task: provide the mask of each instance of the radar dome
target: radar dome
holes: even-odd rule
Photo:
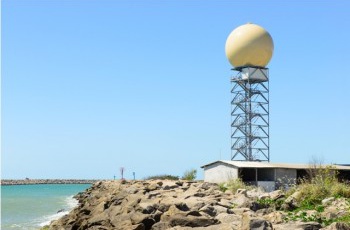
[[[232,66],[237,67],[250,66],[265,67],[269,62],[272,56],[274,47],[272,38],[270,34],[263,28],[255,24],[249,23],[238,27],[231,32],[226,41],[225,49],[226,55],[228,59]]]

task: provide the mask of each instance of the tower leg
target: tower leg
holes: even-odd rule
[[[231,92],[233,97],[231,102],[232,108],[231,114],[232,118],[231,129],[232,130],[231,137],[232,141],[231,152],[231,160],[237,159],[249,161],[270,161],[269,146],[269,99],[268,76],[268,69],[264,68],[246,67],[238,70],[237,76],[232,78],[231,82],[233,85]]]

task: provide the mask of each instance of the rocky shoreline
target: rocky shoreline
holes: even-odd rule
[[[101,180],[93,180],[73,179],[30,179],[20,180],[4,179],[6,180],[1,180],[1,185],[7,185],[5,186],[12,185],[24,185],[43,184],[91,184],[95,183]]]
[[[292,217],[288,208],[294,205],[293,195],[286,198],[284,192],[279,190],[268,193],[255,189],[251,190],[239,189],[234,193],[228,190],[224,191],[219,185],[211,183],[183,181],[153,180],[145,181],[106,181],[98,182],[84,192],[75,195],[80,204],[67,215],[45,227],[43,229],[62,230],[70,229],[79,230],[87,229],[91,230],[104,229],[129,230],[188,230],[192,229],[205,230],[230,230],[234,229],[243,230],[249,229],[262,230],[276,230],[293,229],[316,230],[321,229],[333,230],[340,229],[345,230],[350,228],[346,223],[337,223],[321,224],[312,219],[315,215],[316,210],[309,210],[300,214],[296,211]],[[325,201],[323,210],[317,214],[329,219],[349,215],[350,207],[349,201],[343,198],[337,199],[331,198]],[[271,206],[270,201],[284,206],[284,210],[277,210]]]

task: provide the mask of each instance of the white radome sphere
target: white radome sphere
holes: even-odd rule
[[[269,62],[272,56],[274,48],[273,41],[271,35],[263,28],[255,24],[249,23],[238,27],[231,32],[226,41],[225,49],[226,55],[229,61],[233,67],[254,66],[261,67],[265,67]]]

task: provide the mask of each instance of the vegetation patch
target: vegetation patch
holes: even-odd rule
[[[307,179],[302,179],[299,185],[288,191],[286,195],[290,195],[296,191],[299,191],[300,193],[299,199],[296,200],[299,202],[301,208],[310,210],[321,204],[322,200],[329,197],[341,198],[342,197],[346,198],[350,198],[350,186],[345,183],[339,182],[337,178],[338,173],[332,166],[321,167],[314,169],[318,172],[310,175],[314,175]]]
[[[219,189],[224,192],[227,190],[229,190],[233,193],[237,193],[235,192],[239,189],[245,189],[249,190],[257,187],[253,186],[251,186],[244,183],[241,178],[236,178],[238,179],[232,179],[225,183],[220,183],[219,185]]]
[[[317,222],[325,226],[329,225],[334,222],[350,222],[350,209],[347,214],[340,217],[332,218],[327,218],[323,215],[327,204],[322,204],[322,200],[327,198],[334,197],[336,201],[341,198],[346,199],[347,205],[349,205],[350,191],[350,187],[348,183],[338,181],[338,172],[334,167],[330,166],[325,167],[319,166],[310,169],[309,176],[310,177],[300,180],[300,184],[288,191],[286,195],[290,196],[294,194],[299,193],[295,198],[297,205],[295,209],[288,213],[284,220],[287,222],[290,221],[300,221],[307,222],[312,221]],[[308,210],[314,210],[317,212],[312,212],[308,214]]]
[[[195,169],[190,169],[192,170],[185,171],[185,172],[182,178],[183,180],[187,180],[191,181],[195,180],[195,179],[197,175],[197,170]]]
[[[163,175],[157,175],[146,177],[145,180],[179,180],[179,176],[169,175],[165,174]]]

